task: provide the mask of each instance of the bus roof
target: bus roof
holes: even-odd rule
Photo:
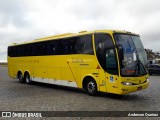
[[[46,41],[59,39],[72,37],[79,36],[87,34],[100,33],[111,33],[109,34],[116,33],[121,33],[132,34],[139,35],[134,33],[133,33],[123,30],[96,30],[94,31],[81,31],[78,33],[70,33],[60,34],[52,36],[41,38],[26,42],[20,43],[12,43],[11,46],[14,46],[19,45],[32,43]]]

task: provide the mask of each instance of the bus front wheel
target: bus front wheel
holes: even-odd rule
[[[91,78],[87,81],[86,85],[86,89],[88,94],[92,96],[98,95],[97,94],[97,85],[95,81]]]

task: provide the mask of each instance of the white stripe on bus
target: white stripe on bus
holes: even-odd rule
[[[36,77],[32,78],[32,81],[44,83],[55,84],[56,85],[60,85],[72,87],[78,87],[76,82],[74,81],[60,80],[51,79],[43,78]]]

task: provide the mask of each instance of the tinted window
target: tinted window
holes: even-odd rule
[[[34,56],[51,55],[58,55],[75,54],[93,54],[92,37],[91,35],[84,35],[84,36],[68,38],[64,39],[53,40],[42,42],[38,42],[30,44],[20,45],[9,47],[8,48],[8,55],[11,56],[17,57],[20,56]]]
[[[68,54],[76,54],[77,52],[77,37],[73,38],[70,38],[66,41],[68,41],[68,50],[67,48]]]
[[[78,48],[78,53],[81,54],[94,54],[93,49],[92,40],[92,36],[90,35],[86,35],[84,36],[80,36],[78,39],[78,44],[77,42],[78,46],[77,45]]]
[[[44,43],[43,44],[43,46],[39,45],[41,46],[38,45],[36,48],[38,49],[36,50],[43,49],[37,52],[48,50],[47,51],[44,55],[61,55],[72,54],[76,54],[77,52],[77,37],[73,37],[75,38],[60,39],[58,40],[48,41]],[[42,55],[44,54],[40,53],[39,52],[39,56],[40,54]],[[45,44],[46,47],[43,47],[44,45]]]
[[[22,52],[21,56],[32,56],[34,53],[33,54],[34,50],[34,46],[32,44],[28,44],[24,46],[22,46],[23,48],[22,47],[23,52],[22,50],[23,54]],[[23,49],[24,49],[24,50],[23,51]],[[38,50],[37,49],[37,51],[38,51]]]
[[[67,49],[67,45],[66,47],[67,43],[65,40],[58,40],[58,41],[57,45],[58,55],[62,55],[67,54],[67,50],[66,52]]]
[[[23,55],[25,51],[24,46],[19,46],[17,47],[18,49],[18,55],[16,56],[25,56]]]
[[[50,41],[46,43],[47,45],[47,54],[50,55],[57,55],[58,51],[58,41]]]
[[[13,47],[8,47],[8,56],[12,57],[13,55]]]
[[[99,33],[101,34],[95,34],[95,43],[97,58],[102,68],[108,72],[108,73],[113,74],[118,74],[117,62],[116,57],[115,50],[112,48],[111,50],[111,46],[113,46],[114,45],[111,37],[109,36],[111,35],[105,34]]]

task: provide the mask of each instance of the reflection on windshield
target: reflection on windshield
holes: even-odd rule
[[[124,56],[123,65],[125,67],[130,67],[135,66],[135,62],[133,62],[137,60],[136,57],[136,49],[134,45],[133,41],[130,36],[130,35],[123,34],[119,34],[117,35],[116,36],[116,40],[117,44],[121,44],[123,47]]]
[[[121,44],[123,48],[124,56],[124,58],[122,62],[123,66],[121,69],[121,74],[124,75],[142,74],[146,74],[144,66],[146,65],[147,61],[146,53],[145,52],[144,48],[142,44],[139,36],[126,34],[114,34],[114,38],[115,38],[117,44]]]
[[[140,39],[140,37],[136,36],[131,36],[135,45],[138,55],[139,58],[144,65],[148,64],[147,63],[147,56],[142,43]]]

